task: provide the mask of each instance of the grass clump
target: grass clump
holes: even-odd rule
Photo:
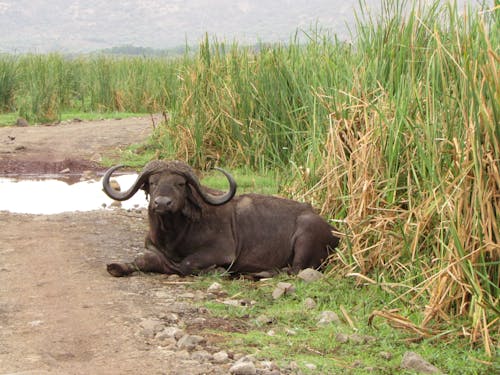
[[[372,316],[373,312],[385,309],[387,301],[391,299],[391,294],[385,291],[378,285],[357,285],[354,280],[325,278],[315,283],[305,283],[296,278],[283,275],[275,279],[256,282],[245,280],[227,280],[216,275],[197,278],[191,287],[205,289],[214,281],[221,283],[228,296],[203,303],[212,316],[230,321],[236,320],[238,329],[223,333],[213,329],[206,333],[213,335],[217,342],[228,350],[238,353],[251,354],[262,360],[272,360],[282,368],[289,366],[293,362],[305,373],[375,373],[379,374],[408,373],[400,368],[401,360],[405,352],[414,350],[445,373],[462,374],[487,374],[495,370],[495,363],[479,348],[472,349],[451,332],[440,337],[416,340],[411,330],[395,329],[389,321]],[[422,318],[422,312],[402,300],[392,306],[393,310],[414,320]],[[295,287],[295,292],[284,296],[277,300],[272,299],[272,292],[279,281],[291,282]],[[341,322],[322,325],[317,325],[322,311],[332,311],[338,314]],[[226,298],[247,301],[244,305],[238,306],[222,303]],[[307,297],[313,299],[317,305],[312,308],[303,304]],[[341,334],[348,338],[347,342],[339,342]],[[307,364],[316,365],[315,371],[308,370]]]

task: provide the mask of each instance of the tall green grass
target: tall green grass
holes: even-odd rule
[[[120,111],[150,113],[159,112],[174,106],[177,99],[178,75],[182,59],[138,57],[130,58],[120,58],[105,56],[77,57],[68,57],[56,53],[47,55],[32,54],[15,56],[4,55],[0,56],[0,111],[5,112],[15,112],[32,122],[51,122],[59,120],[62,112],[72,111],[91,112],[111,112]]]
[[[161,137],[164,147],[176,150],[176,155],[202,167],[214,159],[225,165],[247,164],[257,168],[274,168],[287,172],[293,182],[288,191],[296,197],[308,200],[321,208],[322,213],[337,220],[339,229],[345,234],[339,253],[331,260],[334,270],[365,281],[391,286],[396,297],[425,310],[423,321],[413,323],[424,337],[442,329],[465,335],[474,343],[482,342],[487,352],[492,354],[498,341],[500,268],[500,178],[499,57],[500,33],[498,7],[484,10],[459,9],[453,4],[382,1],[382,13],[375,17],[361,4],[352,44],[312,33],[308,44],[300,44],[293,39],[286,45],[263,48],[257,53],[251,49],[205,40],[195,61],[184,67],[178,100],[170,123],[164,127]],[[467,317],[469,323],[461,327],[446,327],[457,316]],[[389,320],[396,315],[379,312]]]

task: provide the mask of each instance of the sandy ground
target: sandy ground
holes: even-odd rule
[[[229,363],[218,364],[208,360],[193,359],[192,351],[181,350],[172,340],[162,341],[155,336],[158,330],[171,326],[181,327],[186,333],[201,335],[207,339],[202,348],[211,353],[217,351],[213,335],[205,334],[205,328],[236,329],[233,324],[210,317],[204,308],[199,308],[187,284],[189,279],[172,279],[162,275],[138,275],[126,278],[114,278],[107,274],[105,264],[111,261],[130,259],[142,249],[147,226],[144,211],[100,210],[81,213],[66,213],[47,216],[0,212],[0,374],[206,374],[228,373]],[[118,149],[146,138],[152,129],[151,118],[70,123],[54,126],[18,127],[0,128],[0,174],[56,172],[67,165],[79,169],[97,168],[100,158],[113,155]]]

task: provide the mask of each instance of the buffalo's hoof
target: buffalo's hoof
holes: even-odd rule
[[[108,273],[115,277],[120,277],[129,275],[131,273],[128,266],[127,265],[119,263],[112,263],[107,265],[107,269]]]

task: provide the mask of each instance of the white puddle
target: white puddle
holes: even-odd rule
[[[76,211],[88,211],[109,208],[114,201],[107,196],[102,190],[102,180],[97,181],[91,180],[69,184],[63,181],[55,179],[26,179],[0,178],[0,210],[8,211],[16,213],[41,214],[53,214]],[[144,192],[140,189],[131,199],[121,202],[121,208],[128,209],[146,207],[147,203]],[[122,191],[126,190],[135,182],[137,175],[123,175],[114,177],[121,186]]]

